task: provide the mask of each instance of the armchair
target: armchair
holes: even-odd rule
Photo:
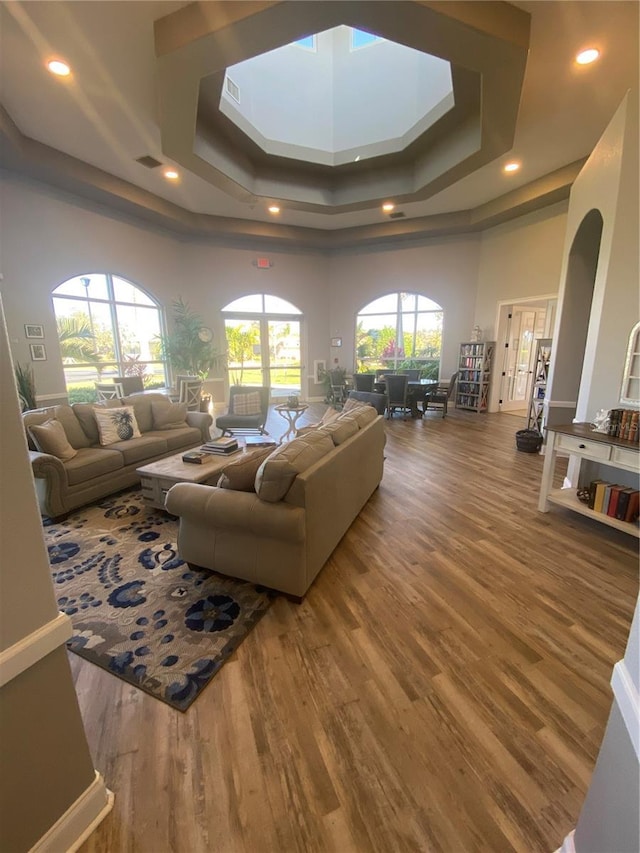
[[[269,411],[270,391],[269,386],[231,386],[228,409],[228,413],[216,418],[216,426],[222,430],[222,435],[233,435],[234,432],[268,434],[265,426]]]

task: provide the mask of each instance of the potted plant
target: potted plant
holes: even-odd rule
[[[172,326],[168,334],[162,338],[162,349],[164,357],[170,364],[174,372],[198,377],[203,380],[207,378],[211,370],[223,362],[224,354],[217,351],[213,344],[213,332],[206,326],[202,316],[195,311],[180,297],[172,303],[173,311]]]
[[[14,369],[18,393],[22,412],[37,408],[35,384],[33,370],[30,365],[23,366],[16,362]]]

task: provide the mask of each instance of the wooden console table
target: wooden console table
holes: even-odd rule
[[[547,427],[547,441],[538,508],[540,512],[547,512],[551,503],[570,509],[627,533],[640,538],[640,529],[637,524],[619,520],[600,512],[596,512],[577,499],[576,488],[552,489],[556,460],[559,454],[575,456],[582,460],[588,460],[605,464],[611,467],[632,472],[636,474],[640,473],[640,448],[638,443],[617,438],[593,431],[590,425],[585,423]]]

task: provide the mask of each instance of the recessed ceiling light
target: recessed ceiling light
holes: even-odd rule
[[[506,173],[513,173],[517,171],[521,168],[521,163],[514,161],[508,163],[504,165],[503,170]]]
[[[71,71],[70,66],[65,62],[58,59],[54,59],[47,62],[47,67],[50,72],[55,75],[64,77],[70,75]]]
[[[272,205],[268,207],[268,211],[272,214],[279,214],[280,212],[280,207],[276,205]]]
[[[392,202],[387,202],[382,205],[382,210],[387,213],[392,212],[395,208],[395,204],[391,203]]]
[[[176,170],[172,169],[167,169],[162,173],[166,179],[171,181],[175,181],[179,179],[179,174]]]
[[[589,48],[579,52],[576,56],[576,62],[580,65],[586,65],[591,63],[597,60],[600,56],[600,51],[595,48]]]

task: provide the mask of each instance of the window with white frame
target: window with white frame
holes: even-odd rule
[[[69,402],[95,399],[95,381],[108,381],[115,376],[141,376],[145,389],[167,385],[167,367],[162,354],[163,312],[156,300],[135,284],[111,273],[89,273],[67,280],[53,291],[52,298]]]

